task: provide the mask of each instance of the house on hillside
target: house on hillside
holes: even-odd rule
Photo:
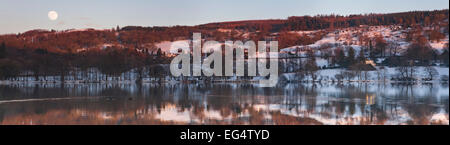
[[[373,60],[367,59],[363,62],[365,63],[361,66],[360,66],[361,68],[360,69],[368,71],[378,70],[376,68],[376,64]]]
[[[376,63],[372,60],[367,59],[363,62],[367,65],[371,65],[372,67],[376,67]]]
[[[374,61],[367,59],[361,63],[358,63],[349,67],[350,70],[368,71],[372,71],[377,70],[376,65],[374,62]]]

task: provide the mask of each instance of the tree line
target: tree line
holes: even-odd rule
[[[103,74],[97,79],[116,78],[124,73],[132,70],[141,75],[147,74],[158,75],[157,71],[161,71],[164,69],[148,69],[160,64],[167,63],[168,59],[155,44],[159,42],[190,39],[193,32],[201,32],[206,39],[223,40],[242,40],[247,39],[256,41],[271,38],[279,41],[280,48],[301,45],[309,45],[323,38],[327,30],[364,25],[376,26],[381,25],[400,25],[411,28],[406,38],[411,44],[403,56],[398,54],[398,45],[387,42],[380,36],[370,38],[363,36],[359,37],[363,50],[358,54],[351,48],[340,47],[332,53],[324,54],[323,58],[332,58],[333,63],[345,68],[352,68],[364,61],[366,54],[373,60],[379,57],[385,58],[384,65],[403,66],[410,65],[412,61],[416,65],[428,65],[439,60],[448,66],[448,44],[440,55],[430,47],[429,42],[442,40],[448,32],[448,10],[441,10],[437,11],[422,11],[388,14],[373,14],[342,16],[336,15],[327,15],[295,17],[290,17],[285,20],[266,20],[214,23],[195,26],[149,27],[130,26],[121,28],[119,27],[106,30],[97,30],[89,29],[82,31],[71,30],[63,31],[34,30],[18,34],[0,35],[0,79],[11,79],[20,76],[34,76],[36,80],[46,79],[46,76],[58,76],[62,79],[74,72],[86,72],[93,67]],[[302,35],[289,32],[299,30],[321,30],[311,35]],[[310,61],[305,68],[310,68],[315,71],[314,62]],[[249,32],[249,37],[244,37],[242,32]],[[231,32],[224,32],[219,29],[231,29]],[[272,32],[279,32],[274,37]],[[429,27],[433,29],[423,29]]]
[[[124,74],[130,75],[128,76],[124,76],[130,79],[133,72],[138,80],[142,82],[142,78],[147,77],[153,77],[157,78],[168,74],[160,65],[169,63],[169,58],[163,54],[160,49],[154,53],[150,52],[140,52],[135,49],[109,48],[102,50],[92,50],[80,53],[58,53],[49,51],[43,48],[37,48],[32,51],[20,49],[7,48],[5,43],[0,43],[0,80],[14,80],[34,78],[34,81],[60,80],[59,81],[69,80],[83,80],[83,78],[88,78],[89,73],[92,80],[100,81],[115,80],[122,79]]]

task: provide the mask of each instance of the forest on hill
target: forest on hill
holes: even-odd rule
[[[48,30],[33,30],[22,33],[0,35],[0,80],[14,79],[18,77],[33,76],[37,81],[49,76],[59,76],[62,80],[74,72],[84,72],[94,69],[98,70],[104,78],[121,76],[124,72],[134,71],[141,77],[145,74],[160,77],[168,73],[161,69],[161,64],[167,64],[170,59],[156,44],[165,41],[189,40],[194,32],[202,33],[202,37],[219,41],[232,40],[278,40],[281,48],[299,45],[309,45],[323,38],[327,33],[346,28],[366,26],[401,26],[409,31],[406,39],[411,40],[409,55],[402,59],[415,60],[419,57],[421,62],[427,62],[432,59],[448,59],[448,48],[445,53],[435,54],[427,45],[428,41],[439,40],[448,37],[448,8],[447,10],[425,11],[420,11],[386,14],[369,14],[344,16],[334,15],[302,16],[290,17],[286,19],[272,20],[256,20],[212,23],[194,26],[152,27],[132,26],[120,27],[104,30],[87,29],[83,30],[66,30],[62,31]],[[367,47],[374,48],[372,54],[381,53],[387,47],[387,43],[379,36],[367,39]],[[290,33],[297,31],[314,31],[313,35],[301,35]],[[345,56],[341,56],[344,52],[339,52],[340,56],[329,56],[335,58],[337,62],[344,62]],[[350,63],[340,67],[351,67]]]

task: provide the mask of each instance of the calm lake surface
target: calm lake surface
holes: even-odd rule
[[[145,84],[141,85],[131,84],[40,84],[0,85],[0,124],[75,124],[138,124],[149,125],[172,124],[240,124],[263,125],[331,125],[338,124],[342,125],[351,124],[445,124],[449,124],[449,88],[447,84],[408,85],[369,83],[339,84],[281,84],[273,88],[262,88],[252,84]]]

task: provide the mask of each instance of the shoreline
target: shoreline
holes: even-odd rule
[[[137,84],[135,85],[142,84],[171,84],[175,83],[188,84],[224,84],[222,83],[237,84],[241,83],[246,84],[255,84],[259,83],[259,80],[244,80],[236,81],[228,80],[220,81],[222,80],[206,81],[172,81],[142,81],[140,84],[135,81],[68,81],[64,82],[58,81],[0,81],[0,85],[23,84],[67,84],[71,85],[76,84]],[[364,83],[383,83],[406,84],[429,84],[440,83],[442,84],[449,83],[449,81],[434,80],[432,81],[403,81],[381,80],[358,80],[332,81],[329,80],[325,81],[278,81],[278,84],[320,84],[324,83],[339,84]]]

